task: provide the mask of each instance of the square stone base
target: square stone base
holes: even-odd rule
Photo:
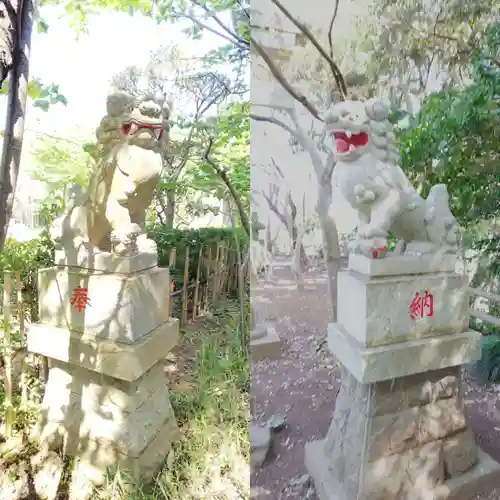
[[[373,347],[422,338],[428,338],[453,332],[465,332],[469,325],[469,296],[467,276],[451,273],[428,273],[417,275],[406,274],[393,276],[373,277],[351,270],[338,272],[338,300],[337,305],[338,313],[337,322],[364,346]]]
[[[267,325],[266,330],[266,335],[260,338],[250,340],[250,349],[252,361],[259,361],[265,359],[280,359],[283,342],[279,337],[274,327]]]
[[[478,450],[466,414],[461,393],[460,366],[369,384],[359,383],[347,370],[343,369],[341,385],[331,423],[326,438],[306,445],[305,460],[308,471],[314,479],[320,500],[433,500],[453,498],[467,499],[471,496],[461,496],[465,491],[474,493],[483,481],[500,479],[500,465]]]
[[[104,271],[108,273],[129,274],[156,267],[158,263],[157,252],[152,250],[144,252],[144,251],[132,256],[120,256],[112,253],[95,250],[89,252],[86,248],[82,247],[78,250],[76,250],[74,254],[69,256],[67,252],[63,250],[55,250],[55,265],[59,267],[70,268],[80,268],[90,270]]]
[[[387,497],[383,500],[470,500],[476,495],[486,493],[500,486],[500,465],[483,451],[478,449],[478,462],[471,470],[459,477],[448,480],[431,491],[424,489],[420,495]],[[324,440],[318,440],[305,444],[305,463],[307,471],[314,481],[317,495],[319,500],[358,500],[357,496],[350,496],[342,491],[341,487],[329,468],[329,462],[323,450],[324,446]],[[375,496],[370,499],[375,500]]]
[[[53,267],[39,270],[38,274],[39,302],[39,320],[41,324],[68,329],[74,332],[85,333],[116,341],[132,343],[148,334],[159,325],[169,320],[170,286],[170,278],[169,269],[156,267],[131,274],[123,274],[72,268],[66,269]],[[75,299],[75,293],[82,289],[86,290],[88,304],[78,308]]]
[[[36,324],[30,325],[27,334],[27,347],[30,352],[60,361],[119,379],[129,381],[133,381],[139,378],[150,368],[159,361],[164,359],[179,339],[179,319],[171,318],[166,322],[160,325],[151,332],[132,344],[103,339],[90,334],[82,334],[68,331],[68,329]]]
[[[328,348],[340,362],[359,381],[363,383],[372,383],[443,368],[467,364],[481,359],[482,335],[478,332],[472,330],[460,333],[445,334],[430,338],[411,340],[390,345],[371,347],[364,346],[353,337],[340,325],[332,322],[328,327]]]
[[[372,259],[360,254],[350,254],[348,260],[348,268],[352,270],[368,276],[393,276],[422,274],[446,272],[449,273],[455,271],[456,263],[456,255],[447,254],[423,255],[419,257],[411,256],[390,256],[380,259]]]
[[[100,484],[104,480],[107,469],[118,466],[128,471],[134,478],[149,481],[158,471],[170,451],[172,444],[180,435],[170,401],[163,362],[157,363],[140,378],[131,382],[114,378],[56,360],[51,360],[49,378],[42,404],[41,417],[33,436],[42,448],[61,449],[66,453],[79,459],[79,466],[93,483]]]

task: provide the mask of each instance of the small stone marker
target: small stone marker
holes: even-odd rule
[[[251,457],[250,456],[251,469],[261,468],[267,456],[271,443],[271,430],[269,426],[260,426],[256,424],[252,424],[250,431]]]

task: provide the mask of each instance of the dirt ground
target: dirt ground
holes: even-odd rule
[[[272,279],[256,288],[255,304],[266,312],[268,320],[273,323],[284,342],[281,359],[256,362],[252,367],[252,418],[258,423],[264,424],[267,419],[277,414],[284,417],[287,425],[284,429],[274,434],[272,447],[262,468],[253,474],[251,480],[252,498],[260,500],[282,500],[286,499],[313,500],[317,498],[304,466],[304,444],[309,441],[324,437],[328,428],[339,384],[339,371],[334,360],[325,347],[319,348],[326,332],[330,312],[326,271],[316,269],[307,273],[305,291],[297,292],[288,263],[284,260],[277,260]],[[478,444],[495,459],[500,461],[500,385],[479,386],[467,373],[464,379],[464,394],[469,416]],[[499,500],[500,488],[486,495],[478,496],[470,500]]]

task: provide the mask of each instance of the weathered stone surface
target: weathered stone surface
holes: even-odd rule
[[[477,464],[464,474],[447,480],[443,482],[438,482],[433,490],[413,488],[407,481],[396,494],[379,497],[379,500],[468,500],[474,498],[478,494],[485,493],[500,485],[500,465],[482,451],[478,450],[479,458]],[[361,492],[347,493],[342,483],[338,482],[328,467],[329,461],[324,452],[324,440],[307,443],[305,447],[305,462],[307,470],[313,479],[317,495],[320,500],[375,500],[374,492],[365,495]],[[437,449],[433,446],[432,455],[427,461],[422,474],[416,476],[417,484],[424,484],[437,476],[431,472],[438,473],[440,469],[432,467],[434,463],[430,458],[435,457]],[[396,479],[393,491],[401,484],[396,470],[391,469],[380,479],[377,474],[377,480],[395,477]],[[397,456],[391,456],[384,460],[395,460]],[[423,448],[428,454],[431,450],[431,445],[427,448]],[[372,492],[377,490],[376,485]],[[417,471],[418,467],[413,468]]]
[[[481,359],[482,335],[478,332],[471,330],[463,333],[445,334],[430,338],[414,340],[371,348],[362,346],[337,323],[331,323],[328,327],[328,347],[335,356],[352,374],[359,381],[367,384],[425,372],[429,370],[437,370],[473,362]]]
[[[449,398],[459,393],[460,367],[452,367],[447,369],[431,371],[379,382],[375,384],[361,384],[347,371],[343,369],[343,385],[360,411],[368,411],[372,416],[398,412],[414,406],[424,405],[437,400]],[[368,396],[373,399],[371,405],[366,404]]]
[[[250,443],[251,447],[250,452],[250,461],[252,469],[258,469],[262,466],[266,458],[271,445],[271,429],[267,426],[260,426],[256,424],[252,424],[250,430]]]
[[[179,338],[179,320],[171,318],[144,337],[132,344],[118,342],[100,338],[87,334],[75,334],[64,328],[36,324],[30,325],[27,335],[27,343],[29,351],[109,376],[127,381],[134,381],[140,377],[155,364],[166,357]],[[48,337],[51,341],[47,342]]]
[[[170,276],[168,268],[155,268],[128,275],[89,271],[77,268],[63,269],[55,267],[40,270],[38,274],[40,295],[39,307],[41,324],[65,328],[71,331],[126,343],[133,343],[169,320]],[[73,291],[78,286],[87,289],[90,304],[80,312],[72,303]]]
[[[426,498],[425,494],[433,490],[444,478],[441,444],[440,442],[432,442],[404,453],[382,458],[367,465],[363,489],[360,499],[365,500],[391,500],[411,498]]]
[[[259,361],[263,359],[276,359],[280,357],[281,353],[281,349],[283,342],[280,338],[276,330],[273,326],[266,324],[264,335],[253,338],[250,339],[250,349],[251,357],[253,362]]]
[[[466,472],[474,466],[478,460],[478,451],[474,441],[472,430],[470,428],[462,432],[456,434],[447,438],[443,442],[443,448],[445,473],[447,477],[456,477]]]
[[[396,276],[377,278],[371,278],[349,270],[339,272],[338,287],[341,292],[338,297],[338,323],[363,346],[371,347],[444,334],[465,332],[468,328],[468,311],[469,305],[468,280],[466,276],[448,273]],[[409,307],[417,291],[422,295],[426,289],[433,295],[433,316],[427,316],[427,310],[422,318],[411,319]]]
[[[323,457],[321,465],[309,456],[310,449],[306,446],[306,462],[309,473],[314,477],[317,491],[326,491],[324,486],[318,485],[318,473],[326,481],[335,485],[335,495],[328,491],[323,495],[319,494],[320,499],[359,500],[377,500],[438,499],[437,492],[445,480],[451,477],[457,477],[471,469],[477,461],[477,451],[467,419],[459,388],[459,369],[454,367],[372,384],[361,384],[343,367],[342,372],[342,382],[337,398],[331,425],[324,440],[312,443],[314,449]],[[315,468],[321,467],[322,473],[318,472]]]
[[[173,442],[180,437],[171,404],[162,363],[158,363],[136,381],[130,382],[105,376],[98,382],[100,375],[80,367],[76,367],[57,361],[52,361],[47,388],[42,405],[42,417],[34,434],[43,446],[50,448],[63,447],[66,453],[78,456],[88,469],[93,481],[98,483],[104,476],[107,467],[119,464],[135,474],[149,475],[151,470],[165,458]]]

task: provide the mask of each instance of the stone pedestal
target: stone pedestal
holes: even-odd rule
[[[259,361],[263,359],[278,359],[281,355],[282,341],[279,337],[274,327],[268,324],[262,324],[255,328],[251,331],[250,346],[252,362]]]
[[[252,306],[252,329],[250,335],[250,347],[251,357],[253,362],[265,359],[275,359],[279,358],[281,354],[282,342],[277,333],[275,328],[254,312],[256,311]]]
[[[150,266],[150,258],[143,259],[148,268],[140,268],[141,258],[125,263],[126,258],[108,257],[116,260],[111,267],[115,272],[71,267],[57,267],[41,270],[39,274],[40,308],[40,324],[32,325],[28,332],[28,350],[48,357],[50,366],[49,378],[42,405],[42,415],[35,433],[42,445],[50,448],[63,447],[66,453],[78,457],[90,479],[98,484],[102,481],[107,468],[118,466],[147,481],[158,471],[179,434],[169,397],[163,360],[178,341],[179,321],[168,317],[170,285],[169,270]],[[84,309],[73,298],[76,287],[87,290],[89,301]]]
[[[342,364],[342,380],[330,428],[325,439],[306,444],[305,453],[306,467],[313,478],[320,500],[410,500],[467,499],[500,483],[500,466],[476,446],[465,411],[460,391],[461,365],[479,359],[481,354],[481,334],[468,330],[468,306],[467,279],[453,273],[449,259],[434,264],[433,273],[426,272],[429,264],[415,258],[406,268],[410,274],[398,275],[405,266],[398,256],[375,262],[356,255],[349,263],[349,269],[339,273],[339,292],[338,323],[329,325],[328,347]],[[415,297],[426,298],[421,308],[410,308],[410,304],[419,305]]]

